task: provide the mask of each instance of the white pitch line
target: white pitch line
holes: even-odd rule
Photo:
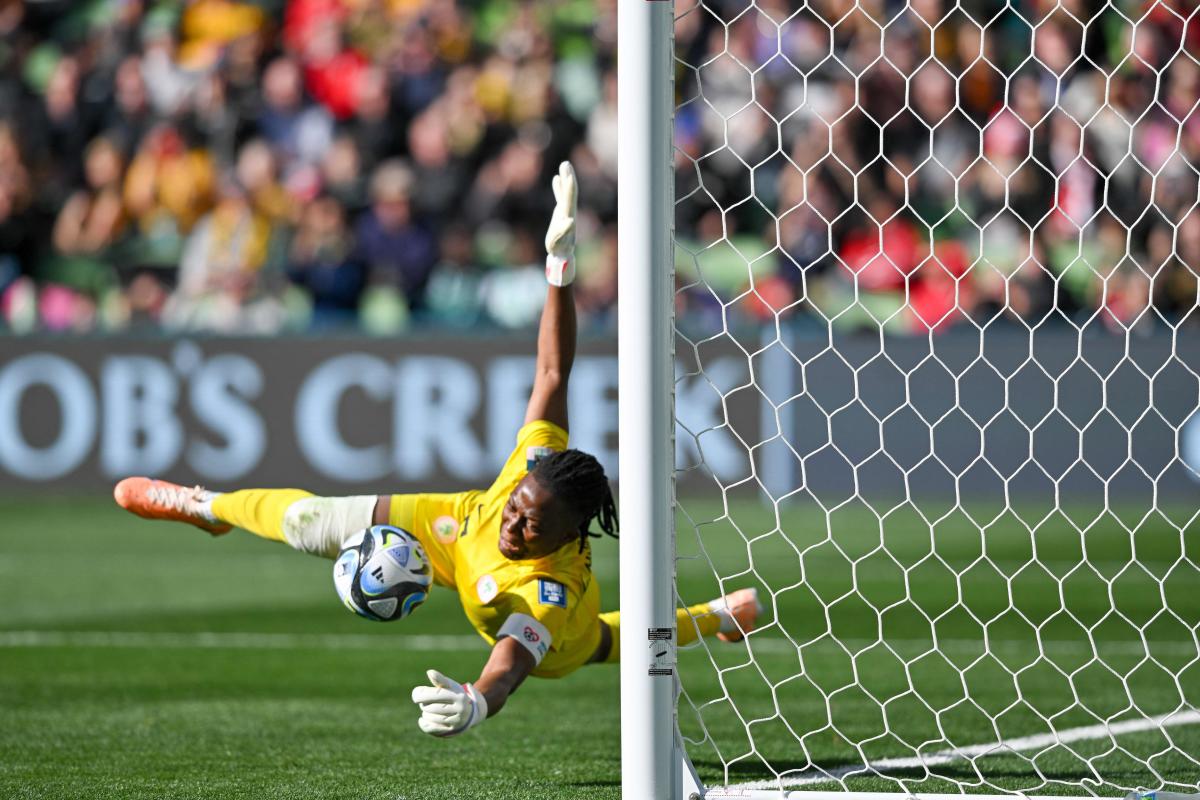
[[[422,651],[455,651],[480,649],[486,646],[482,640],[471,635],[405,634],[387,635],[226,632],[156,632],[17,630],[0,632],[0,648],[41,647],[147,648],[268,649],[368,649],[389,648]],[[785,638],[753,636],[749,639],[755,651],[766,654],[796,654],[796,647]],[[1200,654],[1196,644],[1189,642],[1151,640],[1152,653]],[[1145,654],[1143,643],[1134,641],[1098,643],[1098,650],[1126,655]],[[941,649],[975,651],[983,646],[978,639],[943,639],[938,643]],[[1042,643],[1048,649],[1092,651],[1091,644],[1074,640],[1047,640]],[[928,640],[888,640],[896,649],[905,650],[920,647],[923,652],[933,648]],[[840,642],[853,653],[875,646],[877,642],[854,639]],[[992,640],[993,649],[1028,648],[1027,641]],[[810,651],[826,642],[805,645]]]
[[[216,632],[175,633],[171,632],[89,632],[28,630],[24,631],[0,631],[0,648],[70,647],[168,649],[345,649],[368,650],[386,649],[414,651],[469,651],[483,649],[487,645],[480,637],[468,635],[400,634],[393,636],[342,634],[306,634],[284,633]]]
[[[897,649],[914,649],[919,647],[922,653],[940,649],[950,651],[984,651],[984,644],[981,639],[943,638],[934,646],[932,641],[924,639],[886,639],[882,644],[890,644]],[[754,651],[770,654],[796,654],[797,646],[784,637],[756,637],[752,634],[747,640]],[[1200,654],[1200,644],[1186,641],[1152,640],[1148,642],[1151,654]],[[1103,653],[1114,653],[1122,655],[1142,655],[1148,651],[1142,641],[1130,640],[1115,641],[1097,641],[1094,649]],[[807,650],[840,645],[853,653],[883,645],[875,640],[859,639],[833,640],[827,639],[812,643],[801,643],[801,647]],[[1093,652],[1093,645],[1083,640],[1043,640],[1042,644],[1046,650],[1059,650]],[[996,650],[1009,649],[1028,650],[1033,643],[1028,640],[1010,640],[992,639],[988,648]]]
[[[884,759],[864,765],[848,765],[826,770],[812,770],[793,777],[736,784],[728,787],[715,787],[704,795],[715,800],[722,797],[722,788],[730,789],[727,795],[736,797],[739,790],[767,790],[796,787],[831,782],[851,775],[868,776],[878,773],[939,766],[958,761],[1044,749],[1052,746],[1177,726],[1200,723],[1200,711],[1190,710],[1159,715],[1155,717],[1072,728],[1052,734],[1041,734],[941,751],[922,756]]]

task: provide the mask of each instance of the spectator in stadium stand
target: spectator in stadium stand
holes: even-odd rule
[[[298,167],[318,163],[332,141],[334,130],[333,119],[323,107],[317,105],[305,106],[300,66],[293,60],[286,56],[273,59],[265,70],[262,80],[262,96],[255,125],[257,134],[266,139],[280,156],[285,176]]]
[[[164,310],[164,321],[170,328],[228,333],[270,333],[279,330],[285,322],[284,306],[278,297],[280,286],[280,247],[269,219],[254,208],[243,188],[230,179],[221,181],[220,197],[214,209],[197,224],[187,241],[180,264],[178,287]]]
[[[578,308],[584,322],[593,329],[615,332],[617,288],[617,240],[615,228],[611,227],[602,228],[601,238],[597,241],[580,247],[576,295]]]
[[[44,87],[40,103],[28,103],[18,124],[25,143],[29,146],[40,202],[55,212],[82,181],[82,155],[89,141],[88,134],[91,128],[79,106],[80,67],[76,59],[65,55],[54,63]]]
[[[353,114],[358,102],[358,94],[363,78],[369,67],[365,58],[353,48],[346,47],[344,40],[344,31],[335,18],[321,17],[312,22],[302,43],[299,55],[303,70],[305,88],[314,99],[321,104],[338,120],[346,120]]]
[[[178,129],[168,124],[161,124],[151,131],[142,141],[125,175],[124,192],[125,207],[134,224],[137,252],[145,254],[138,260],[166,267],[178,262],[185,239],[200,218],[210,210],[213,204],[214,164],[204,149],[190,147]]]
[[[487,132],[487,119],[476,91],[478,72],[476,67],[467,65],[453,70],[447,79],[445,92],[439,101],[445,112],[444,119],[448,128],[448,138],[451,152],[458,158],[470,161],[477,153]]]
[[[444,228],[440,237],[441,258],[432,273],[427,287],[423,319],[435,325],[454,328],[474,328],[483,320],[481,288],[483,271],[475,256],[472,232],[460,223],[452,222]]]
[[[428,108],[414,119],[408,130],[408,150],[411,157],[415,182],[422,190],[413,196],[414,211],[419,215],[432,219],[447,219],[460,207],[470,176],[466,166],[461,159],[454,158],[451,151],[450,129],[444,107],[439,103]]]
[[[617,115],[616,75],[610,73],[604,77],[602,99],[589,116],[586,132],[586,141],[600,171],[609,179],[615,182],[617,176],[618,136],[619,127]]]
[[[15,43],[22,34],[22,26],[26,17],[24,0],[0,0],[0,41],[9,46]],[[13,110],[15,98],[10,92],[13,87],[7,84],[14,76],[20,60],[10,47],[6,46],[0,56],[0,112]]]
[[[333,196],[322,194],[306,205],[290,247],[287,275],[292,284],[306,290],[312,302],[312,327],[320,329],[352,327],[356,320],[359,299],[365,283],[365,269],[355,258],[353,242],[341,204]]]
[[[180,22],[182,37],[180,59],[186,63],[205,64],[215,64],[222,55],[225,48],[238,40],[255,35],[264,25],[266,18],[263,10],[253,3],[230,0],[187,0]]]
[[[141,42],[143,53],[141,64],[142,75],[152,106],[159,116],[170,116],[185,111],[189,96],[201,79],[201,75],[194,71],[185,69],[178,59],[178,44],[175,34],[173,21],[167,13],[148,14],[141,28]]]
[[[544,268],[538,260],[540,243],[535,234],[526,227],[518,226],[511,230],[509,245],[501,266],[497,266],[484,275],[480,289],[483,306],[491,321],[503,328],[520,329],[532,326],[540,315],[542,308],[541,300],[535,291],[539,282],[544,282]]]
[[[1197,274],[1200,269],[1200,211],[1194,208],[1178,225],[1178,242],[1176,252],[1176,279],[1173,292],[1178,301],[1177,309],[1183,314],[1193,314],[1197,295]],[[1165,237],[1159,241],[1160,254],[1165,248]],[[1180,319],[1182,314],[1177,314],[1175,318]]]
[[[371,207],[360,216],[355,227],[356,258],[366,266],[369,285],[387,293],[399,292],[399,299],[411,310],[421,308],[427,281],[438,258],[437,243],[433,231],[413,215],[410,198],[413,188],[412,173],[404,162],[390,159],[379,166],[372,177],[370,189]]]
[[[410,24],[398,33],[396,52],[390,67],[393,72],[395,87],[395,99],[401,114],[410,118],[433,102],[443,93],[446,74],[433,41],[433,33],[428,25]],[[458,39],[464,31],[446,33],[443,27],[443,56],[449,55],[451,61],[463,59],[465,54]],[[458,53],[452,51],[455,47],[459,48]]]
[[[1095,228],[1095,243],[1093,257],[1090,261],[1089,307],[1102,309],[1101,321],[1111,329],[1117,331],[1133,326],[1149,303],[1152,289],[1148,277],[1139,263],[1144,263],[1144,257],[1134,249],[1132,258],[1127,250],[1130,238],[1124,225],[1106,213],[1098,219]]]
[[[909,324],[912,333],[920,335],[930,331],[939,332],[959,322],[964,314],[972,310],[974,302],[973,290],[969,281],[962,280],[967,268],[967,253],[961,242],[954,240],[935,241],[932,252],[917,269],[909,286]]]
[[[29,173],[24,163],[20,146],[15,133],[9,125],[0,123],[0,314],[12,330],[14,321],[8,316],[18,294],[33,292],[32,282],[26,273],[32,269],[36,252],[37,242],[28,211],[32,195],[32,189]]]
[[[74,193],[62,209],[55,223],[53,242],[56,252],[69,256],[91,256],[99,254],[116,241],[124,222],[124,214],[120,183],[124,164],[119,149],[114,142],[106,138],[98,138],[88,145],[85,155],[85,173],[87,185]]]
[[[209,152],[216,163],[228,164],[233,162],[240,133],[244,127],[241,114],[229,94],[229,86],[224,76],[217,71],[202,76],[190,94],[191,102],[185,117],[187,123],[199,141],[203,142],[203,148]]]
[[[298,52],[304,48],[305,44],[312,36],[313,27],[326,20],[335,20],[340,22],[346,17],[349,7],[340,0],[288,0],[283,18],[282,36],[285,47],[292,52]]]
[[[87,330],[94,322],[98,303],[114,282],[113,271],[105,259],[123,231],[126,221],[122,200],[120,182],[124,163],[119,150],[111,140],[99,137],[88,146],[85,156],[86,186],[75,192],[63,207],[54,225],[53,238],[54,255],[39,267],[38,276],[43,288],[39,299],[40,316],[44,325],[51,330]]]
[[[236,164],[236,178],[239,185],[244,191],[255,211],[268,219],[273,226],[282,226],[292,223],[298,215],[292,197],[279,182],[275,157],[269,146],[262,139],[252,139],[244,144],[239,152]]]
[[[342,134],[334,140],[322,161],[320,178],[324,191],[336,199],[346,211],[355,217],[367,206],[368,198],[366,171],[362,167],[357,145],[352,137]]]
[[[393,111],[387,74],[381,68],[373,67],[364,70],[357,76],[356,100],[353,116],[342,125],[343,129],[353,137],[364,165],[368,171],[389,157],[397,155],[402,151],[404,123]]]
[[[528,220],[540,218],[548,213],[544,201],[532,190],[541,177],[544,164],[544,145],[531,136],[527,139],[518,137],[504,145],[497,156],[482,166],[469,193],[465,208],[467,219],[478,225],[499,220],[511,226],[528,225]]]
[[[154,124],[156,115],[150,104],[148,92],[143,78],[141,58],[130,56],[121,61],[115,72],[113,98],[100,128],[125,152],[132,152]]]

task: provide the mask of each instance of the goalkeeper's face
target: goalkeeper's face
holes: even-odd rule
[[[537,559],[549,555],[565,544],[578,538],[580,521],[575,513],[531,475],[527,475],[511,493],[502,513],[498,547],[503,556],[511,560]]]

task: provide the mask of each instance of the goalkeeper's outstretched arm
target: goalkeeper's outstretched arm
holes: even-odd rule
[[[575,176],[570,164],[564,161],[553,181],[556,207],[546,235],[546,277],[549,285],[539,327],[535,379],[525,417],[525,424],[539,420],[547,420],[567,430],[568,425],[567,404],[567,383],[575,356],[577,323],[572,284],[575,272],[575,223],[577,203],[577,189]]]
[[[553,180],[556,207],[546,234],[546,275],[549,286],[539,328],[535,377],[524,424],[544,419],[567,430],[567,383],[575,356],[577,324],[572,283],[575,272],[574,254],[577,195],[576,179],[571,164],[563,162]],[[507,635],[497,639],[485,666],[476,682],[461,684],[432,669],[426,673],[431,685],[414,687],[411,699],[421,708],[420,729],[437,736],[452,736],[467,730],[499,712],[511,694],[534,669],[538,661],[527,647]]]
[[[418,724],[421,730],[432,735],[445,737],[459,734],[495,715],[502,709],[509,696],[528,676],[537,662],[530,651],[510,637],[503,637],[497,641],[478,679],[473,683],[460,684],[434,670],[428,670],[427,675],[431,685],[413,688],[412,699],[422,710]]]
[[[418,725],[424,732],[439,736],[451,736],[466,730],[498,712],[510,695],[531,673],[538,662],[532,650],[511,636],[502,636],[493,647],[489,660],[474,684],[460,684],[431,669],[428,673],[431,685],[413,689],[413,701],[421,707],[422,715]],[[715,636],[727,642],[738,642],[755,629],[763,609],[754,587],[747,587],[702,604],[675,610],[680,644],[687,644],[702,636]],[[600,642],[589,663],[618,662],[620,653],[619,638],[620,612],[609,612],[599,615]]]

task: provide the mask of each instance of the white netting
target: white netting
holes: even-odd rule
[[[758,586],[767,611],[744,645],[701,642],[680,649],[680,727],[692,762],[708,785],[878,790],[1117,794],[1134,789],[1197,790],[1200,779],[1200,485],[1200,428],[1188,424],[1200,403],[1200,213],[1199,14],[1190,2],[949,0],[676,0],[676,162],[678,594],[685,606],[746,585]]]

